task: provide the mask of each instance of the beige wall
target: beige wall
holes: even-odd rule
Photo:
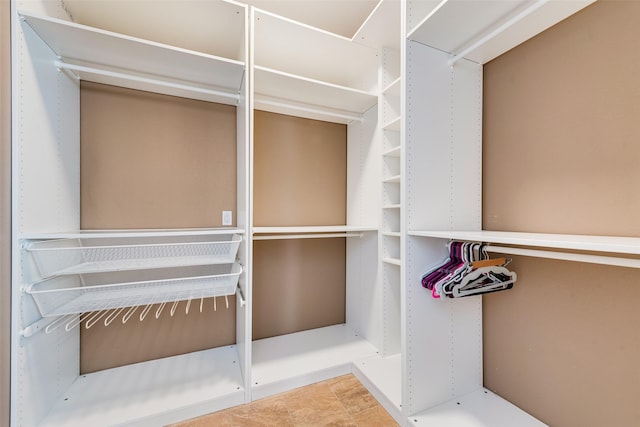
[[[0,0],[0,425],[9,425],[10,405],[10,344],[11,270],[10,265],[11,239],[10,204],[11,140],[11,122],[10,39],[10,2],[6,0]]]
[[[81,88],[81,227],[85,229],[219,227],[223,210],[233,211],[236,219],[236,107],[92,83],[83,82]]]
[[[336,124],[259,111],[255,111],[254,139],[254,225],[262,226],[344,225],[346,220],[346,125]],[[307,239],[259,241],[254,242],[253,289],[253,338],[258,339],[326,326],[345,322],[346,243],[344,238]]]
[[[91,229],[181,228],[220,227],[222,210],[232,210],[236,220],[236,107],[84,82],[81,86],[81,228]],[[150,314],[141,322],[136,315],[124,325],[119,318],[107,327],[98,324],[81,332],[81,372],[85,373],[133,363],[227,345],[235,344],[235,300],[231,296],[227,310],[224,298],[217,298],[217,311],[213,311],[213,300],[205,300],[205,309],[199,313],[199,300],[193,300],[190,312],[186,315],[186,302],[181,302],[172,317],[169,313],[172,304],[168,304],[159,319]]]
[[[640,2],[601,0],[576,15],[484,66],[483,205],[484,228],[490,230],[640,236],[640,143],[640,57],[637,53],[640,36]],[[484,296],[484,377],[485,385],[553,427],[640,426],[640,309],[640,270],[529,258],[515,257],[511,266],[518,274],[518,282],[512,291]]]
[[[347,130],[345,125],[314,120],[260,111],[256,111],[254,127],[254,225],[263,226],[344,225],[346,220],[346,147]]]

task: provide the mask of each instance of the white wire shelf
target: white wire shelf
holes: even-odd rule
[[[241,265],[235,264],[227,264],[138,271],[59,276],[33,284],[27,288],[26,292],[32,295],[43,317],[66,315],[118,308],[224,296],[235,294],[239,276],[242,272]]]
[[[216,264],[228,264],[234,262],[241,239],[240,235],[230,234],[228,235],[210,235],[116,238],[111,237],[79,239],[64,239],[26,242],[24,247],[32,256],[42,277],[61,275],[173,267]]]

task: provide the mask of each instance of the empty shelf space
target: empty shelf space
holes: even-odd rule
[[[378,49],[355,43],[350,39],[285,18],[254,7],[252,12],[254,20],[253,32],[254,46],[254,65],[264,69],[280,70],[287,73],[337,85],[357,89],[373,87],[367,79],[373,79],[372,70],[376,70],[379,62]],[[257,92],[260,93],[260,88],[256,87]]]
[[[401,266],[401,260],[396,258],[395,258],[385,257],[387,258],[383,258],[383,262],[389,264],[395,265],[397,266]]]
[[[104,237],[94,238],[62,239],[38,241],[25,241],[24,246],[33,258],[42,277],[49,277],[55,275],[74,274],[185,266],[215,264],[226,264],[234,262],[241,239],[240,235],[212,235],[128,237],[110,237],[107,233]]]
[[[391,415],[395,420],[401,420],[401,355],[397,354],[392,356],[384,357],[376,356],[371,358],[359,361],[354,363],[354,374]]]
[[[236,346],[229,346],[115,368],[79,376],[52,410],[41,425],[70,427],[77,426],[120,425],[135,422],[144,422],[148,425],[162,425],[244,403],[244,387]],[[176,414],[173,419],[169,417],[173,410]]]
[[[340,375],[351,373],[351,365],[355,361],[371,357],[376,355],[376,349],[371,344],[348,327],[342,324],[259,340],[253,342],[253,366],[252,370],[253,388],[252,396],[255,399]]]
[[[383,125],[383,129],[385,130],[396,131],[400,131],[400,127],[401,119],[400,117],[396,117]]]
[[[401,92],[401,77],[399,77],[396,79],[390,84],[385,88],[383,90],[383,94],[388,95],[396,96],[400,96]]]
[[[396,146],[383,152],[383,156],[395,157],[399,157],[401,152],[401,148],[400,146]]]
[[[343,114],[348,113],[355,118],[374,106],[378,100],[375,94],[360,90],[295,75],[284,72],[257,66],[254,68],[256,101],[256,108],[269,111],[276,107],[306,109],[311,111],[315,110],[328,109],[327,114]]]
[[[201,99],[204,92],[208,92],[211,101],[235,104],[244,76],[245,66],[243,62],[175,47],[99,29],[54,18],[35,15],[21,11],[20,16],[56,54],[60,59],[61,63],[83,68],[73,71],[81,78],[95,82],[122,86],[137,89]],[[219,92],[223,95],[219,98],[214,92]]]
[[[239,276],[243,272],[239,264],[230,264],[151,270],[79,275],[69,275],[57,276],[34,284],[28,287],[26,292],[32,295],[42,316],[56,316],[127,307],[191,300],[200,300],[204,298],[231,295],[235,294]]]
[[[415,427],[428,426],[451,427],[542,427],[546,425],[493,393],[485,389],[481,389],[466,395],[454,399],[409,418],[410,424]]]

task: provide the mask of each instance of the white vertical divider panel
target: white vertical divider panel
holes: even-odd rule
[[[480,183],[481,142],[479,130],[481,115],[481,66],[471,63],[458,64],[453,69],[447,65],[448,54],[409,40],[406,47],[406,211],[405,218],[408,231],[423,229],[453,230],[469,227],[480,228]],[[477,297],[455,300],[436,300],[420,283],[421,275],[430,268],[444,261],[447,255],[446,240],[407,236],[406,248],[405,347],[403,351],[406,367],[406,379],[405,414],[410,416],[459,395],[474,391],[482,386],[482,334],[481,299]]]
[[[380,181],[380,132],[378,126],[378,108],[374,107],[364,113],[361,121],[353,121],[347,125],[347,225],[378,227],[381,201],[375,183]],[[378,260],[378,237],[376,232],[364,232],[362,236],[347,238],[346,282],[346,322],[352,329],[372,343],[377,349],[382,347],[382,320],[380,315],[382,304],[382,294]]]
[[[400,330],[401,308],[401,266],[380,262],[383,287],[383,303],[382,312],[383,316],[384,338],[382,349],[382,355],[387,356],[399,353],[401,337]],[[400,68],[400,51],[384,46],[381,53],[380,89],[384,91],[401,76]],[[400,107],[400,89],[396,93],[383,92],[380,96],[381,104],[379,108],[380,124],[382,126],[401,116]],[[397,256],[401,259],[400,250],[402,237],[389,237],[381,234],[389,230],[386,223],[389,218],[383,218],[381,222],[380,239],[381,245],[380,258],[385,257],[390,245],[395,252],[397,244]],[[400,132],[382,129],[382,148],[383,152],[400,143]],[[382,205],[386,205],[385,196],[386,186],[397,185],[400,190],[402,184],[402,166],[399,155],[394,159],[381,155],[384,171],[384,161],[397,161],[400,166],[401,183],[395,184],[383,183],[381,191]],[[395,216],[400,222],[401,209],[387,209],[382,215]]]
[[[21,288],[36,275],[33,264],[25,256],[19,245],[20,233],[78,230],[79,226],[79,83],[54,68],[55,55],[27,25],[22,25],[17,13],[17,8],[39,11],[43,10],[59,16],[64,15],[60,5],[52,2],[27,2],[12,2],[12,35],[13,113],[12,140],[13,158],[12,207],[13,211],[12,328],[12,418],[20,421],[22,425],[38,425],[54,403],[79,375],[79,335],[77,330],[67,333],[63,328],[50,334],[37,334],[27,340],[20,336],[20,330],[40,317],[34,303],[21,292]]]
[[[243,268],[243,272],[239,280],[239,285],[245,304],[241,305],[241,298],[236,297],[236,343],[238,351],[238,357],[244,383],[245,397],[245,402],[250,402],[251,368],[251,276],[251,263],[250,259],[251,247],[251,234],[249,229],[250,219],[250,151],[252,136],[252,112],[251,87],[249,73],[249,51],[250,47],[248,6],[243,6],[244,20],[241,45],[242,52],[238,55],[246,65],[236,112],[237,116],[237,192],[236,225],[245,231],[238,253],[239,261]]]

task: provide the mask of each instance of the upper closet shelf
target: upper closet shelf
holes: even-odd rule
[[[401,16],[401,2],[396,0],[380,0],[375,8],[353,37],[354,41],[361,44],[378,49],[385,48],[392,48],[400,52],[401,30],[400,32]]]
[[[66,21],[54,18],[33,15],[22,11],[20,17],[53,51],[60,58],[56,66],[74,74],[80,79],[130,88],[235,105],[239,98],[245,70],[245,66],[243,62],[162,44]]]
[[[454,61],[462,57],[483,64],[511,49],[587,6],[596,0],[577,0],[573,1],[555,0],[537,0],[532,2],[524,0],[503,1],[487,0],[470,1],[466,0],[441,0],[443,1],[413,2],[412,8],[419,9],[423,17],[408,34],[408,39],[451,53]]]
[[[377,86],[378,50],[354,42],[350,39],[254,8],[252,10],[254,26],[253,36],[254,46],[254,64],[261,69],[276,70],[284,73],[364,91],[371,90]],[[256,87],[259,94],[260,88]]]
[[[493,231],[410,231],[408,235],[471,241],[475,241],[498,244],[504,244],[572,250],[578,250],[626,254],[640,254],[640,238],[631,237],[600,236],[555,234]]]
[[[327,118],[329,122],[333,118],[348,121],[360,119],[361,115],[377,103],[377,96],[373,93],[295,75],[255,65],[254,69],[255,87],[255,108],[262,110],[283,113],[288,113],[288,108],[303,113],[316,114],[308,118]]]

